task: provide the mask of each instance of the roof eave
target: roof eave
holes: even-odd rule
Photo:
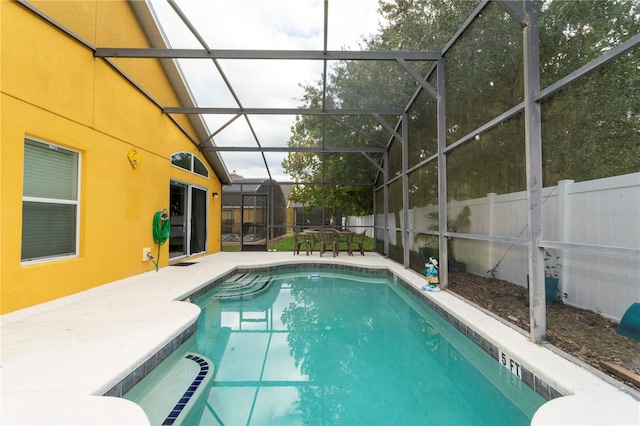
[[[157,48],[169,48],[157,21],[147,1],[129,0],[129,3],[133,10],[152,47]],[[173,59],[160,59],[161,64],[181,104],[186,107],[196,107],[194,100],[178,66]],[[204,156],[222,184],[226,184],[231,183],[231,178],[227,169],[218,152],[201,151],[202,155]],[[188,117],[195,130],[199,145],[200,146],[209,139],[209,133],[206,124],[200,114],[190,114]]]

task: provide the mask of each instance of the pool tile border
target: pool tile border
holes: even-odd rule
[[[429,307],[487,353],[497,362],[499,361],[500,348],[488,340],[478,333],[470,326],[461,321],[452,314],[433,301],[422,292],[406,282],[402,278],[396,277],[397,281],[401,285]],[[521,372],[521,381],[541,396],[548,401],[565,395],[550,385],[542,378],[538,376],[533,372],[520,360],[516,360],[520,364]]]
[[[181,345],[194,335],[197,328],[197,323],[194,323],[168,343],[117,384],[102,395],[109,396],[121,397],[129,391],[157,366],[168,357]]]
[[[184,358],[189,359],[195,362],[200,366],[200,370],[198,374],[191,384],[187,389],[168,415],[163,422],[162,425],[173,425],[177,420],[208,374],[211,369],[206,359],[194,354],[187,354]]]

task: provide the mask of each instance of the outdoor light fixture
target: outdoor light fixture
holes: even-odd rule
[[[218,192],[213,192],[212,194],[213,198],[218,198]]]

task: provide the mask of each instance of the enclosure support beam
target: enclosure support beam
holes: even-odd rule
[[[404,110],[400,109],[378,108],[346,109],[329,109],[307,108],[255,108],[233,107],[163,107],[163,113],[168,114],[195,114],[214,115],[218,114],[229,115],[241,114],[248,115],[316,115],[357,116],[378,114],[379,115],[394,115],[399,116],[403,114]]]
[[[389,154],[388,150],[383,153],[384,161],[384,188],[383,192],[384,202],[384,224],[383,222],[384,230],[384,246],[383,248],[385,256],[388,257],[389,255],[389,187]]]
[[[432,87],[408,62],[402,59],[398,59],[397,62],[417,81],[424,90],[425,90],[435,98],[437,99],[438,95],[437,90]]]
[[[496,3],[504,9],[506,13],[514,19],[523,27],[526,25],[526,20],[523,12],[521,8],[517,5],[516,5],[514,1],[506,0],[502,0]]]
[[[543,263],[544,259],[543,250],[539,245],[543,236],[543,200],[541,120],[541,113],[540,104],[536,100],[540,91],[539,51],[538,9],[540,5],[538,1],[525,1],[524,6],[528,24],[523,30],[524,58],[524,87],[526,171],[527,195],[528,263],[529,283],[530,339],[536,343],[542,342],[546,334],[546,307]]]
[[[207,47],[200,49],[156,48],[128,48],[104,47],[95,49],[94,56],[106,58],[160,58],[183,59],[211,59],[242,60],[319,60],[323,61],[330,60],[335,61],[346,60],[391,61],[402,59],[409,61],[424,61],[437,60],[441,53],[437,51],[348,51],[342,50],[338,51],[330,50],[245,50],[223,49],[211,49]]]
[[[640,34],[636,34],[623,42],[612,48],[599,57],[577,69],[571,73],[540,91],[538,99],[540,101],[550,96],[556,92],[561,90],[573,82],[586,76],[598,70],[607,64],[627,54],[640,46]]]
[[[402,175],[403,207],[402,233],[403,255],[403,264],[406,269],[410,266],[410,249],[409,245],[413,242],[409,235],[409,202],[408,179],[408,167],[409,162],[408,158],[409,154],[408,145],[408,117],[406,113],[402,117],[401,125],[402,125],[401,139],[402,145]]]
[[[445,152],[446,148],[446,138],[445,69],[445,62],[444,58],[440,58],[437,63],[437,88],[438,92],[437,105],[437,132],[438,154],[438,196],[439,218],[439,252],[440,256],[439,263],[439,279],[441,288],[446,289],[448,285],[448,263],[447,238],[444,234],[447,230],[447,175],[446,156]]]
[[[283,152],[288,153],[292,152],[315,153],[371,153],[378,154],[386,152],[384,148],[350,147],[275,147],[253,146],[244,147],[228,146],[203,146],[199,149],[204,152]]]
[[[373,114],[376,119],[391,135],[391,136],[396,138],[400,141],[403,141],[403,136],[397,133],[395,129],[390,125],[378,114]]]
[[[377,161],[376,161],[370,156],[365,152],[361,152],[362,155],[376,168],[379,172],[383,172],[383,170],[381,166],[379,165]]]

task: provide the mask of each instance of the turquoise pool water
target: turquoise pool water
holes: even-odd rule
[[[504,368],[489,355],[389,277],[383,275],[298,269],[236,276],[194,302],[202,308],[193,350],[215,363],[215,377],[204,391],[197,408],[190,412],[186,424],[241,425],[329,424],[342,425],[500,425],[528,425],[534,412],[546,401]]]

